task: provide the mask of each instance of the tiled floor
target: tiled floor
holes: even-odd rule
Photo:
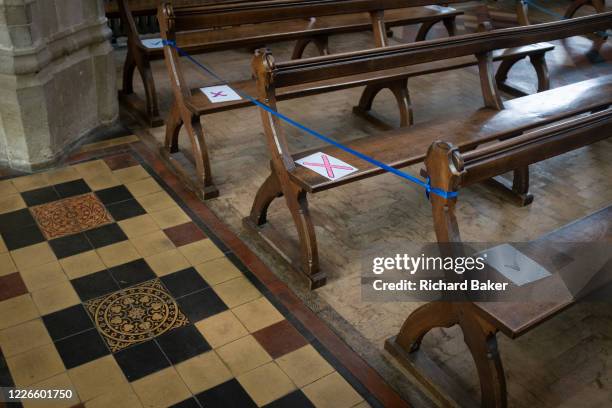
[[[173,198],[166,187],[142,166],[124,155],[80,163],[50,172],[0,181],[0,385],[21,387],[73,389],[74,397],[53,406],[71,406],[82,403],[87,407],[233,407],[264,406],[275,407],[340,407],[368,406],[362,386],[349,377],[350,383],[338,372],[346,372],[302,325],[296,324],[289,311],[279,312],[274,296],[245,268],[232,262],[230,253],[193,218],[188,207]]]

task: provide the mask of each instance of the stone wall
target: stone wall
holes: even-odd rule
[[[22,170],[31,170],[51,164],[81,138],[102,126],[112,124],[117,118],[116,75],[112,57],[112,48],[109,42],[110,34],[104,15],[103,0],[0,0],[0,163]]]

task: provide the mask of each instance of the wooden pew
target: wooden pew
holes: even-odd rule
[[[309,15],[317,17],[317,25],[309,27],[306,33],[311,39],[314,31],[323,35],[345,29],[336,24],[348,16],[336,14],[347,10],[368,12],[350,15],[360,17],[372,29],[375,44],[379,47],[388,46],[384,28],[389,26],[387,17],[395,12],[404,13],[407,9],[391,9],[399,5],[406,6],[406,1],[388,0],[345,0],[322,2],[317,4],[305,2],[268,2],[247,4],[232,7],[174,8],[168,5],[160,9],[159,19],[163,39],[180,42],[181,33],[204,27],[225,26],[245,24],[235,29],[257,30],[258,37],[242,36],[230,39],[216,31],[211,34],[222,36],[220,40],[198,45],[209,50],[249,45],[265,42],[269,35],[261,31],[261,27],[270,24],[276,27],[285,23],[294,24],[296,20]],[[244,99],[213,104],[198,88],[190,89],[183,78],[180,55],[176,49],[166,45],[164,52],[174,94],[174,103],[167,121],[165,146],[162,153],[187,184],[203,198],[212,198],[219,194],[213,183],[205,138],[199,119],[202,115],[250,106],[250,102]],[[356,87],[366,87],[355,111],[364,115],[370,111],[374,99],[381,90],[387,88],[391,90],[397,100],[401,126],[412,124],[412,112],[407,83],[409,78],[436,72],[477,65],[477,59],[467,55],[450,61],[431,61],[427,64],[392,68],[375,72],[365,72],[359,75],[341,77],[333,74],[328,78],[322,77],[316,82],[305,82],[280,89],[276,96],[280,99],[289,99]],[[530,58],[538,76],[538,91],[548,89],[549,83],[544,54],[554,48],[546,42],[504,50],[496,50],[492,55],[493,61],[502,61],[495,79],[501,87],[510,88],[506,83],[507,73],[514,64],[524,58]],[[195,163],[195,171],[191,171],[189,166],[172,156],[178,152],[178,136],[183,123],[192,141],[192,159]],[[229,84],[234,88],[251,95],[256,93],[256,80],[248,79]],[[422,5],[434,2],[434,0],[409,0],[416,5]],[[336,25],[325,25],[328,18],[333,17]],[[352,26],[348,24],[345,30],[350,30]],[[273,32],[272,37],[277,38],[278,34]]]
[[[269,52],[260,51],[252,62],[257,78],[259,100],[275,109],[284,89],[324,80],[330,81],[349,77],[358,78],[382,71],[474,55],[478,63],[482,95],[485,107],[469,115],[392,130],[346,143],[348,147],[395,168],[401,168],[422,162],[432,141],[443,137],[463,151],[471,150],[485,143],[497,140],[510,140],[528,130],[605,108],[612,103],[612,75],[577,83],[504,102],[500,97],[492,69],[493,52],[501,48],[527,46],[538,41],[546,41],[606,29],[612,26],[612,12],[598,15],[550,23],[497,30],[411,44],[302,60],[276,63]],[[314,226],[308,209],[307,194],[319,192],[383,173],[383,169],[333,146],[325,146],[313,151],[295,153],[290,150],[279,118],[261,109],[262,121],[272,161],[272,172],[260,188],[255,198],[250,216],[245,219],[245,225],[256,231],[308,278],[311,288],[323,285],[326,279],[325,271],[320,270]],[[272,201],[280,196],[284,196],[300,238],[298,247],[285,248],[267,221],[267,210]],[[295,160],[305,157],[318,151],[341,160],[359,169],[345,177],[332,181],[306,168],[295,164]],[[515,176],[512,190],[524,202],[530,202],[528,174],[528,166],[517,163],[514,167]]]
[[[252,23],[268,23],[252,27],[228,27],[224,24],[237,25],[228,20],[225,23],[210,21],[211,25],[194,26],[195,31],[176,34],[178,45],[191,53],[200,53],[246,47],[258,47],[277,42],[297,39],[293,57],[299,58],[308,44],[313,41],[321,54],[328,54],[328,36],[336,34],[371,30],[371,24],[368,17],[361,14],[352,14],[351,7],[342,8],[342,1],[327,0],[327,6],[336,2],[335,11],[321,20],[311,21],[310,17],[324,16],[317,13],[318,7],[309,8],[314,13],[310,16],[297,12],[293,20],[269,17]],[[157,96],[151,71],[150,62],[164,58],[162,47],[148,47],[141,38],[134,17],[151,16],[156,14],[160,0],[118,0],[107,7],[107,14],[112,16],[119,12],[127,37],[127,54],[123,72],[123,87],[120,93],[121,98],[139,117],[152,126],[162,125],[163,121],[159,115]],[[438,22],[443,22],[451,35],[455,33],[455,17],[463,13],[448,7],[432,8],[406,8],[406,2],[394,1],[394,2],[382,1],[379,10],[387,10],[387,29],[396,26],[422,24],[417,39],[424,38],[431,27]],[[321,3],[310,0],[289,1],[233,0],[183,0],[171,2],[174,8],[183,7],[183,12],[189,10],[190,5],[198,8],[198,12],[218,13],[222,14],[235,9],[240,13],[248,13],[249,6],[240,4],[259,3],[290,7],[296,4]],[[133,75],[136,69],[140,73],[145,91],[145,101],[138,98],[133,89]],[[269,21],[279,20],[273,24]],[[224,29],[211,30],[220,27]]]
[[[514,339],[530,331],[583,298],[609,285],[612,280],[612,264],[605,248],[592,247],[602,243],[612,247],[612,205],[595,213],[520,247],[520,252],[548,270],[552,274],[522,286],[511,285],[509,290],[514,294],[512,298],[500,299],[495,296],[487,301],[461,302],[434,302],[426,304],[413,312],[405,321],[398,335],[386,341],[385,348],[399,359],[401,363],[430,387],[434,387],[431,376],[421,370],[423,359],[428,360],[426,356],[416,356],[423,337],[433,328],[459,325],[476,365],[479,376],[483,407],[507,407],[507,397],[505,376],[497,345],[496,333],[501,332]],[[430,178],[432,187],[452,192],[511,170],[517,166],[524,166],[544,160],[610,137],[612,133],[612,107],[604,110],[558,124],[545,129],[528,132],[514,138],[463,153],[451,143],[436,141],[430,147],[425,160],[427,174]],[[443,256],[464,256],[456,213],[457,198],[443,198],[433,194],[430,199],[436,234]],[[561,250],[571,262],[561,265],[557,256]]]

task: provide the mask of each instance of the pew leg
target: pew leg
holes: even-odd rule
[[[503,59],[499,66],[495,75],[495,80],[497,84],[498,89],[517,97],[524,96],[528,94],[524,91],[508,84],[507,81],[509,72],[514,65],[524,57],[516,57],[514,58],[509,58]]]
[[[514,170],[513,174],[513,178],[512,191],[518,199],[520,205],[524,206],[528,205],[533,202],[534,197],[529,191],[529,167],[525,166]]]
[[[178,141],[180,130],[183,124],[182,117],[181,119],[180,109],[176,103],[174,103],[169,114],[166,126],[165,143],[165,147],[169,153],[177,153],[179,150],[179,146]]]
[[[431,29],[437,22],[438,21],[428,21],[430,22],[426,22],[422,23],[418,31],[414,41],[416,42],[419,41],[423,41],[426,39],[427,35]]]
[[[306,192],[296,187],[292,187],[293,192],[285,192],[285,198],[298,233],[301,260],[300,265],[302,271],[310,281],[310,289],[314,289],[323,286],[326,282],[326,274],[319,270],[318,251],[315,232],[314,225],[309,211]]]
[[[448,33],[449,37],[456,35],[456,17],[452,17],[450,18],[446,18],[442,20],[443,23]]]
[[[134,73],[136,69],[136,63],[133,55],[129,47],[128,48],[125,63],[124,62],[123,75],[122,88],[121,92],[125,95],[129,95],[134,93],[133,86],[133,81]]]
[[[474,360],[477,370],[480,382],[481,394],[481,407],[507,408],[507,394],[505,376],[501,359],[499,354],[496,336],[497,329],[477,316],[474,312],[468,312],[467,310],[461,314],[459,323],[464,336],[464,340],[467,345]]]
[[[576,13],[578,9],[582,8],[584,6],[588,5],[594,8],[597,13],[605,12],[604,2],[600,0],[573,0],[568,7],[564,15],[565,19],[573,18],[574,14]]]
[[[317,36],[310,38],[301,39],[297,40],[296,44],[292,53],[291,59],[301,59],[306,48],[311,42],[316,46],[318,51],[320,55],[329,55],[329,43],[328,36],[321,35],[323,36]]]
[[[283,195],[281,187],[276,173],[273,170],[270,175],[261,186],[258,191],[254,200],[250,214],[250,221],[257,226],[261,226],[267,223],[267,212],[270,205],[275,198],[279,198]]]
[[[431,302],[423,305],[418,308],[410,314],[403,324],[398,335],[393,339],[388,339],[385,345],[386,350],[393,347],[393,342],[407,352],[414,352],[418,350],[425,335],[434,328],[441,327],[451,327],[458,323],[457,317],[453,312],[451,303],[445,302]]]
[[[391,90],[395,97],[398,104],[400,119],[400,126],[405,127],[413,124],[413,112],[408,89],[408,80],[406,79],[390,83],[373,84],[366,86],[360,98],[358,105],[353,108],[354,113],[368,120],[373,122],[383,128],[390,129],[391,127],[372,116],[370,112],[375,98],[380,91],[387,88]]]
[[[198,195],[203,199],[208,199],[217,197],[219,192],[212,179],[211,170],[208,152],[206,145],[203,128],[197,116],[192,116],[189,121],[184,121],[185,127],[189,135],[192,144],[193,158],[195,162],[196,172],[196,184],[194,187]]]
[[[537,92],[545,91],[550,89],[550,79],[547,65],[546,60],[544,54],[538,54],[530,56],[530,61],[537,75],[538,85]]]
[[[145,92],[146,100],[146,114],[150,119],[159,117],[159,111],[156,91],[152,72],[151,67],[149,61],[142,58],[139,63],[137,60],[138,69],[142,79]]]
[[[464,340],[474,360],[478,372],[481,390],[481,407],[503,408],[507,407],[507,395],[504,371],[498,350],[496,338],[497,329],[477,316],[473,311],[473,306],[467,303],[431,302],[420,307],[416,310],[405,320],[398,335],[389,339],[385,343],[385,349],[397,358],[407,368],[414,373],[415,367],[413,363],[414,359],[409,354],[418,352],[423,337],[434,328],[441,327],[451,327],[458,324],[463,332]]]

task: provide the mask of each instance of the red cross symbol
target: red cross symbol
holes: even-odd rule
[[[212,93],[211,91],[212,97],[216,97],[227,96],[223,91],[220,91],[216,92],[212,91]]]
[[[326,169],[328,177],[334,180],[335,176],[333,170],[334,168],[338,169],[347,170],[355,170],[351,167],[347,166],[337,165],[331,164],[327,155],[323,154],[321,156],[323,163],[314,163],[304,162],[305,165],[320,167],[324,167]]]

